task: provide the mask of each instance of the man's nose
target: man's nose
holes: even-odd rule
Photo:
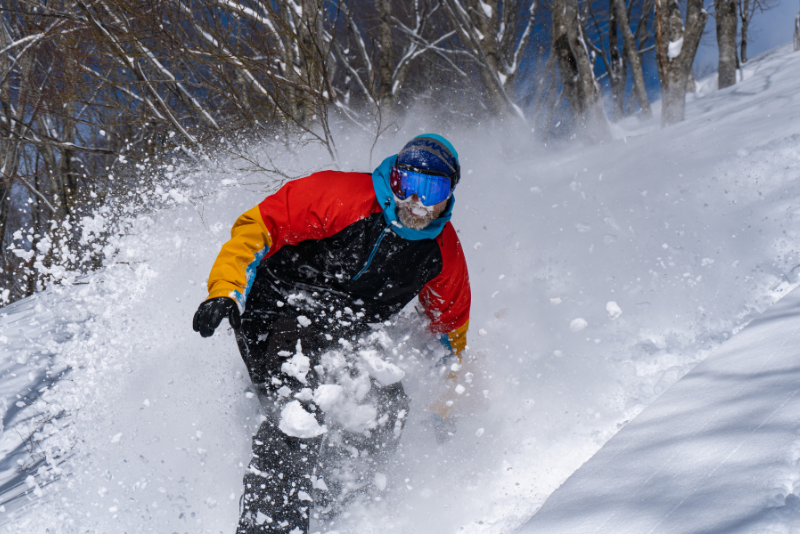
[[[410,198],[412,201],[416,202],[420,202],[420,199],[417,194],[412,194]]]

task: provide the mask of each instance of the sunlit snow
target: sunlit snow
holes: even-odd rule
[[[453,220],[467,257],[473,296],[468,352],[454,404],[459,428],[449,443],[437,445],[426,408],[438,395],[435,362],[444,352],[411,305],[372,339],[328,353],[325,372],[342,373],[341,390],[319,388],[308,393],[355,428],[368,428],[374,415],[358,409],[371,375],[388,383],[401,377],[412,403],[399,451],[375,480],[381,497],[358,501],[331,523],[312,522],[312,530],[352,533],[509,533],[529,520],[551,493],[641,411],[735,333],[797,285],[800,268],[800,149],[800,56],[786,46],[746,63],[743,82],[718,93],[706,79],[687,104],[687,121],[666,129],[632,117],[613,127],[616,140],[598,147],[544,146],[506,126],[440,131],[435,117],[406,120],[398,134],[380,139],[369,162],[371,139],[354,134],[341,149],[343,168],[367,171],[419,132],[438,131],[454,142],[467,173],[458,187]],[[263,417],[227,322],[208,340],[191,331],[191,316],[206,294],[204,280],[236,217],[280,185],[251,163],[276,164],[296,177],[331,165],[323,150],[313,146],[252,146],[247,163],[228,154],[176,169],[146,196],[155,208],[132,218],[114,240],[102,269],[65,287],[55,288],[0,310],[0,360],[4,433],[0,442],[0,524],[9,532],[24,534],[96,532],[215,533],[234,531],[252,435]],[[782,478],[748,470],[754,485],[788,502],[800,473],[795,462],[786,462]],[[286,358],[291,373],[303,374],[302,346]],[[319,431],[301,414],[287,414],[287,421],[306,432]],[[785,532],[791,520],[777,513],[766,527]],[[119,222],[97,218],[97,233]],[[347,382],[353,364],[359,372]],[[582,329],[569,328],[579,318]]]

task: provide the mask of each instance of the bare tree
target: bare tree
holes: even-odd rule
[[[630,29],[629,18],[623,0],[612,0],[615,18],[618,21],[623,38],[624,52],[630,66],[633,78],[633,90],[640,105],[642,111],[642,115],[646,118],[652,117],[652,112],[646,90],[642,66],[641,53],[638,47],[636,38]],[[640,21],[639,27],[647,26]]]
[[[458,34],[462,47],[453,51],[453,54],[465,54],[477,68],[490,113],[526,120],[523,112],[516,102],[514,87],[532,34],[538,5],[536,0],[444,0],[454,27]]]
[[[777,0],[739,0],[738,5],[738,12],[741,23],[741,32],[740,59],[742,63],[748,62],[748,54],[747,49],[750,38],[750,23],[757,12],[763,12],[773,9],[777,4]]]
[[[737,28],[737,7],[740,0],[715,0],[715,11],[717,42],[719,55],[718,70],[718,88],[722,89],[736,84],[736,74],[738,66],[736,46]]]
[[[704,9],[702,0],[687,0],[685,25],[682,17],[678,0],[656,0],[656,56],[662,92],[662,127],[685,120],[685,99],[691,73],[694,59],[708,16]]]
[[[600,98],[600,88],[594,74],[593,65],[587,45],[582,23],[579,17],[578,0],[553,0],[551,13],[553,26],[552,33],[552,52],[556,55],[564,89],[564,94],[568,102],[580,134],[590,142],[600,142],[610,137],[610,132]]]
[[[624,108],[627,79],[627,61],[619,42],[617,18],[613,15],[613,6],[614,0],[609,0],[608,7],[599,2],[587,2],[587,11],[593,27],[586,31],[591,37],[587,42],[591,52],[603,63],[606,73],[597,78],[599,83],[606,76],[611,90],[612,110],[612,117],[615,122],[624,117]]]
[[[599,11],[592,3],[588,3],[589,15],[593,23],[595,40],[587,42],[591,49],[604,63],[612,93],[612,108],[614,120],[618,120],[625,115],[625,97],[627,82],[627,71],[630,66],[633,81],[633,94],[640,104],[643,118],[652,118],[652,112],[646,90],[642,66],[642,51],[638,50],[637,38],[630,26],[629,19],[635,2],[631,1],[626,7],[625,0],[609,0],[607,12]],[[607,29],[608,50],[604,45],[603,19],[607,19]],[[647,13],[644,14],[639,26],[646,25]],[[620,47],[618,32],[622,35],[622,42]]]
[[[374,0],[375,14],[369,12],[364,4],[356,4],[352,9],[347,2],[339,0],[338,7],[343,20],[338,33],[332,37],[335,60],[341,72],[335,83],[339,88],[338,99],[334,103],[350,120],[358,122],[361,127],[380,132],[383,124],[394,116],[400,102],[414,99],[413,79],[423,78],[428,64],[446,56],[450,42],[456,31],[442,27],[444,21],[441,4],[436,0],[426,0],[400,4],[393,4],[387,0]],[[450,58],[437,70],[454,68]],[[371,116],[373,126],[364,125],[365,113]],[[377,19],[377,32],[373,32],[372,15]],[[430,80],[426,80],[424,86],[429,87]]]
[[[800,11],[795,19],[794,42],[794,51],[800,51]]]

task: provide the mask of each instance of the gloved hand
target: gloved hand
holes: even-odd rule
[[[454,435],[457,429],[456,421],[455,418],[451,417],[444,419],[438,414],[431,414],[430,420],[433,427],[437,442],[441,444],[448,442]]]
[[[226,297],[217,297],[205,301],[201,303],[193,318],[193,330],[200,333],[202,337],[208,337],[212,336],[215,330],[220,324],[223,318],[228,317],[230,325],[234,330],[238,330],[241,325],[241,320],[239,311],[236,303],[233,299]]]

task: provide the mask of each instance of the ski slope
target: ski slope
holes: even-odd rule
[[[800,526],[800,496],[800,392],[800,290],[795,290],[751,323],[679,381],[611,439],[608,443],[551,495],[541,509],[518,534],[625,533],[795,532]]]
[[[630,421],[718,347],[798,284],[800,195],[800,55],[783,46],[750,61],[741,84],[717,93],[707,80],[687,108],[687,122],[665,130],[632,117],[615,128],[615,141],[596,147],[536,142],[529,131],[500,124],[443,132],[432,113],[405,120],[397,134],[383,138],[369,155],[372,140],[348,131],[339,135],[343,169],[368,170],[419,132],[436,131],[450,138],[460,153],[464,175],[452,219],[467,255],[473,293],[468,366],[474,377],[457,402],[458,430],[452,442],[437,446],[423,408],[435,391],[430,364],[437,351],[411,307],[383,333],[400,350],[383,356],[404,369],[413,410],[382,498],[356,504],[332,524],[313,524],[317,531],[348,533],[508,533],[525,524],[560,485]],[[239,157],[223,150],[190,166],[164,167],[153,187],[144,182],[137,195],[149,210],[133,210],[116,220],[98,215],[96,229],[119,226],[106,248],[105,267],[67,287],[58,287],[0,310],[0,389],[4,411],[0,467],[0,529],[15,533],[140,532],[231,533],[237,519],[241,479],[260,414],[229,328],[206,340],[191,331],[191,316],[204,296],[207,273],[235,218],[280,185],[264,168],[274,165],[295,176],[331,166],[325,153],[312,145],[288,150],[263,142]],[[769,475],[753,469],[754,485],[776,485]],[[784,485],[775,490],[786,498],[795,488]]]

